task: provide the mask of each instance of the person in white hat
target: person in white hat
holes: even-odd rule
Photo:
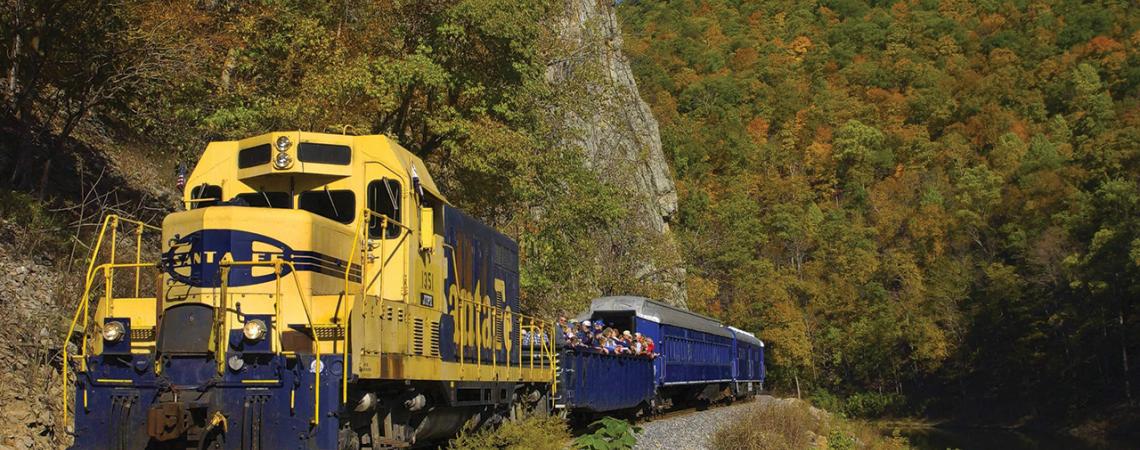
[[[589,347],[594,345],[593,342],[592,335],[589,330],[590,330],[590,320],[586,320],[580,323],[577,332],[577,334],[582,345]]]

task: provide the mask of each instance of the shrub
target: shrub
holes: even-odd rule
[[[811,404],[821,409],[829,411],[842,411],[843,402],[841,398],[824,389],[819,389],[812,392],[808,398]]]
[[[765,405],[757,405],[736,420],[720,428],[713,436],[712,447],[719,450],[800,450],[810,448],[815,444],[818,436],[822,436],[826,427],[823,417],[817,416],[805,402],[776,401]]]
[[[877,418],[889,415],[896,415],[905,403],[905,399],[902,395],[894,394],[883,394],[872,392],[854,393],[845,399],[842,411],[849,417],[868,418]]]
[[[864,422],[846,420],[810,406],[805,402],[799,401],[779,400],[770,403],[755,405],[735,420],[723,426],[713,434],[711,445],[716,450],[793,450],[814,449],[849,450],[899,450],[910,448],[906,439],[899,437],[885,437],[874,427]]]
[[[636,427],[625,421],[610,417],[606,417],[591,424],[590,428],[594,429],[593,433],[578,437],[574,442],[574,447],[578,449],[601,450],[621,450],[632,449],[636,442],[636,433],[640,432],[640,427]]]
[[[562,450],[571,437],[564,419],[553,417],[536,417],[506,422],[497,428],[481,430],[475,433],[462,433],[449,443],[448,449],[495,450],[499,449],[518,450]]]

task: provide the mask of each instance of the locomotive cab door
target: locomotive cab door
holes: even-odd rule
[[[408,290],[408,252],[414,242],[406,226],[407,184],[402,177],[381,162],[365,162],[364,207],[372,212],[372,216],[360,218],[368,221],[362,243],[363,251],[361,281],[365,295],[355,301],[351,339],[355,357],[352,363],[355,373],[364,378],[381,378],[381,352],[393,352],[406,328],[404,304]]]

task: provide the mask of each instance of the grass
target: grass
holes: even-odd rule
[[[570,435],[565,421],[556,417],[541,417],[533,416],[521,420],[509,421],[494,429],[486,429],[473,433],[464,432],[450,442],[448,448],[452,449],[489,450],[560,450],[566,448],[570,440]]]
[[[824,449],[845,450],[849,449],[886,450],[906,449],[910,448],[905,438],[894,436],[883,436],[878,428],[866,422],[845,419],[811,407],[806,402],[780,400],[766,404],[757,405],[733,422],[726,424],[714,434],[711,444],[716,450],[787,450]]]

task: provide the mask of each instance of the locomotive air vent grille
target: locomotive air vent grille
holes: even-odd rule
[[[130,333],[130,337],[131,341],[155,341],[155,327],[137,327],[131,329]]]
[[[432,321],[430,327],[431,327],[430,346],[430,356],[437,357],[440,355],[440,326],[438,321]]]
[[[315,332],[316,336],[322,341],[329,340],[339,340],[344,339],[344,329],[345,328],[333,325],[316,325]]]
[[[390,306],[386,308],[386,317],[385,319],[390,321],[394,318],[393,317],[394,308]]]
[[[424,321],[420,318],[415,318],[413,321],[413,354],[424,355]]]
[[[397,311],[397,320],[401,322],[405,321],[404,313],[404,309],[400,307]]]

